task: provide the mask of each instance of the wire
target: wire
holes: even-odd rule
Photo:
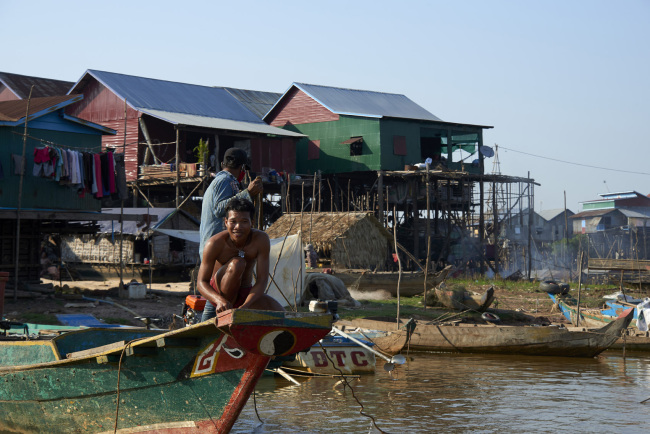
[[[600,166],[596,166],[579,163],[571,162],[554,158],[548,157],[543,156],[516,150],[501,146],[499,146],[499,149],[504,149],[510,151],[527,155],[535,157],[564,163],[579,166],[598,169],[602,170],[606,170],[615,172],[635,174],[642,175],[650,175],[650,173],[646,172],[642,172],[630,171],[618,169],[614,169]]]

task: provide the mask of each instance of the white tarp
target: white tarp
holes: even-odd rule
[[[269,285],[267,289],[267,294],[274,298],[284,307],[300,303],[303,292],[305,276],[305,266],[303,248],[300,234],[296,234],[283,238],[270,239],[271,243],[269,267]]]
[[[163,229],[158,229],[158,228],[154,231],[160,232],[166,235],[197,243],[200,243],[200,236],[199,231],[195,230],[185,230]]]

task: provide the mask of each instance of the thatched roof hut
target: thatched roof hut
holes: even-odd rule
[[[270,238],[277,238],[302,232],[303,242],[312,244],[321,257],[329,257],[333,268],[359,268],[380,271],[385,270],[392,243],[392,236],[378,221],[371,212],[340,212],[338,213],[304,213],[302,216],[298,213],[285,214],[266,230]]]

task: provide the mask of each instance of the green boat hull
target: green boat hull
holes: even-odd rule
[[[21,361],[26,361],[29,346],[42,363],[0,365],[0,432],[48,432],[53,433],[121,432],[227,432],[235,421],[258,380],[275,351],[278,355],[308,347],[329,331],[328,319],[309,317],[305,320],[286,319],[283,312],[243,311],[242,313],[220,318],[172,332],[152,335],[128,344],[125,339],[104,346],[81,349],[69,341],[83,341],[84,331],[62,335],[48,342],[76,351],[58,354],[53,361],[49,354],[42,356],[47,345],[27,342],[0,343],[0,360],[7,359],[11,349],[22,347]],[[282,340],[288,336],[296,340],[289,350]],[[269,336],[276,345],[268,345]],[[104,330],[98,334],[113,332]]]

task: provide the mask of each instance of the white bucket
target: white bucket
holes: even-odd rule
[[[136,283],[132,283],[128,285],[128,298],[131,299],[144,299],[146,295],[146,290],[147,288],[145,284]]]

